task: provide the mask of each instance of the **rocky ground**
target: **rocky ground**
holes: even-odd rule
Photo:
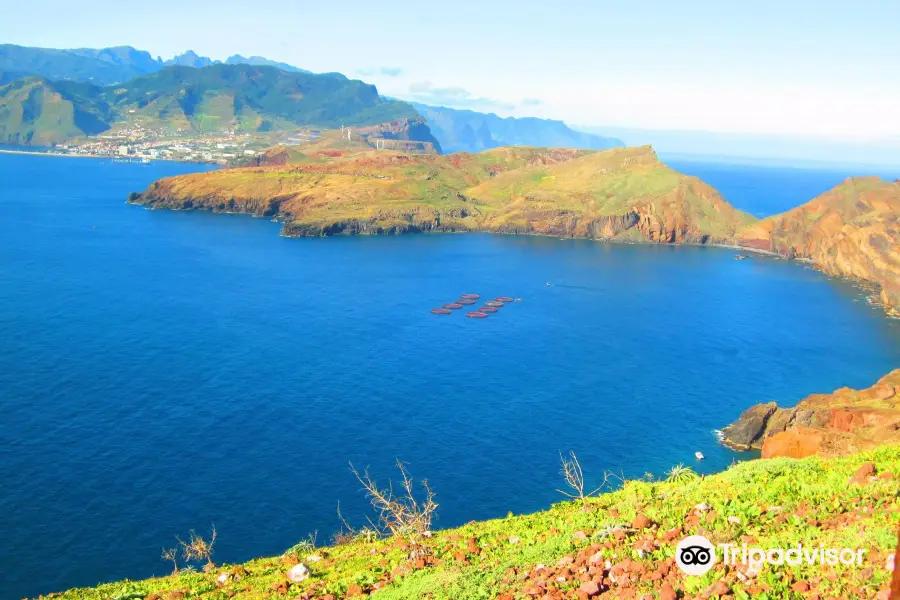
[[[841,458],[774,459],[741,463],[720,474],[702,478],[682,471],[665,481],[644,479],[625,483],[619,490],[589,499],[585,508],[579,501],[565,502],[538,513],[469,524],[462,527],[409,538],[344,537],[331,547],[298,547],[278,557],[254,560],[240,565],[220,564],[206,572],[192,572],[140,581],[127,581],[45,596],[58,600],[282,599],[327,600],[373,596],[383,599],[464,599],[545,600],[568,598],[690,599],[735,598],[846,600],[858,598],[888,600],[900,520],[900,446],[887,447]],[[686,535],[705,535],[712,543],[737,543],[766,549],[796,546],[868,549],[863,565],[798,565],[725,565],[720,562],[704,576],[686,576],[675,564],[675,546]],[[438,490],[439,496],[453,490]]]
[[[744,412],[736,422],[724,429],[724,443],[738,450],[760,449],[764,458],[783,456],[799,458],[816,454],[823,456],[843,455],[889,443],[900,444],[900,370],[895,370],[866,390],[842,388],[829,394],[814,394],[804,399],[792,408],[780,408],[773,402],[755,405]]]

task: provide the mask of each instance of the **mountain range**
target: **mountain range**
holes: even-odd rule
[[[266,66],[217,64],[201,69],[179,66],[167,67],[155,73],[135,78],[126,83],[101,87],[92,84],[68,80],[52,81],[39,76],[28,76],[0,87],[0,143],[20,145],[48,145],[104,132],[120,121],[157,128],[199,132],[230,130],[240,132],[259,132],[296,129],[300,127],[338,127],[342,125],[373,125],[405,117],[421,119],[409,104],[380,97],[375,86],[334,74],[316,74],[286,71]]]
[[[423,116],[446,152],[466,151],[475,152],[503,146],[514,146],[519,145],[589,149],[601,150],[625,145],[621,140],[573,130],[561,121],[535,118],[504,118],[492,113],[485,114],[469,110],[462,110],[412,103],[413,107]]]
[[[138,76],[151,74],[170,66],[184,66],[198,68],[224,63],[197,54],[189,50],[168,60],[154,57],[148,52],[125,46],[96,49],[85,48],[73,49],[58,49],[27,47],[9,44],[0,44],[0,73],[7,72],[22,75],[38,75],[53,80],[72,80],[92,83],[101,86],[124,82]],[[271,66],[290,72],[310,72],[287,64],[257,56],[246,57],[236,54],[225,60],[224,65],[246,64],[260,66]]]
[[[602,149],[625,145],[618,139],[574,131],[561,121],[532,118],[502,118],[494,114],[379,99],[376,88],[335,73],[317,75],[291,65],[258,56],[232,55],[222,63],[189,50],[168,60],[152,57],[148,52],[125,46],[97,49],[46,49],[0,44],[0,144],[47,145],[104,132],[118,122],[133,121],[196,132],[230,129],[246,132],[293,129],[299,126],[373,125],[378,118],[385,121],[422,114],[432,133],[416,137],[448,152],[477,152],[502,146],[517,145]],[[249,77],[247,67],[271,67],[285,74],[280,76],[270,71],[257,71],[259,76]]]

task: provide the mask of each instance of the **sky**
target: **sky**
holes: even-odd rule
[[[382,94],[409,100],[513,116],[556,118],[571,124],[654,129],[817,136],[833,139],[900,141],[900,1],[766,0],[731,2],[720,0],[468,1],[443,2],[295,1],[256,4],[229,0],[154,0],[149,2],[38,0],[6,6],[0,26],[0,42],[58,48],[130,45],[165,59],[189,49],[219,60],[234,54],[263,56],[317,72],[335,71],[376,84]]]

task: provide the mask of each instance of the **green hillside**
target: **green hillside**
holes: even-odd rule
[[[14,145],[50,145],[85,135],[95,135],[109,129],[113,115],[110,107],[101,96],[100,88],[87,84],[72,82],[52,82],[39,77],[27,77],[0,87],[0,143]]]
[[[266,66],[220,64],[201,69],[186,67],[172,67],[153,74],[137,78],[114,88],[107,88],[103,94],[120,110],[136,110],[138,115],[164,123],[182,117],[196,130],[211,130],[231,127],[246,131],[266,130],[287,124],[338,128],[342,125],[367,125],[399,118],[416,116],[415,110],[405,103],[380,99],[375,86],[334,74],[315,74],[285,71]]]
[[[169,576],[139,581],[126,581],[43,596],[46,600],[130,600],[311,598],[333,600],[371,595],[381,599],[511,600],[541,598],[733,598],[737,599],[884,598],[891,576],[885,562],[897,543],[900,448],[883,447],[875,451],[836,459],[768,459],[741,463],[720,474],[700,478],[690,469],[674,467],[666,477],[624,482],[620,490],[580,501],[567,501],[541,512],[467,524],[457,529],[427,532],[427,519],[392,537],[365,530],[337,536],[329,546],[315,548],[315,539],[297,545],[278,557],[256,559],[241,565],[218,563],[214,548],[211,558],[191,561],[194,569]],[[746,544],[752,548],[833,548],[866,549],[862,564],[839,564],[724,565],[721,549],[715,566],[702,576],[684,575],[675,564],[676,544],[688,535],[703,535],[714,544]],[[595,486],[605,479],[599,472],[586,476]],[[437,502],[454,490],[435,490]],[[292,569],[305,575],[290,579]],[[878,475],[870,479],[857,473]]]
[[[181,129],[190,133],[235,130],[239,132],[262,132],[308,126],[316,127],[365,126],[418,115],[407,103],[382,99],[374,86],[336,74],[314,74],[302,72],[287,72],[268,66],[218,64],[202,69],[175,66],[119,84],[103,87],[69,81],[51,81],[38,77],[25,78],[0,87],[0,143],[26,145],[46,145],[104,131],[118,123],[132,123],[151,128]]]

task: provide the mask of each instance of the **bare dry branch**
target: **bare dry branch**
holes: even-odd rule
[[[561,473],[567,485],[573,491],[567,491],[560,489],[556,490],[563,495],[572,499],[581,501],[583,508],[587,507],[587,498],[594,496],[603,489],[607,485],[610,478],[616,476],[608,472],[604,473],[604,478],[602,484],[586,494],[585,489],[584,473],[579,461],[574,451],[570,451],[568,457],[563,456],[560,451]]]
[[[366,518],[375,531],[388,535],[414,538],[420,536],[430,529],[432,518],[438,506],[434,493],[426,480],[421,480],[421,486],[424,491],[424,499],[417,498],[415,492],[415,482],[403,463],[398,460],[396,464],[401,476],[400,485],[402,492],[399,496],[394,492],[393,483],[389,481],[387,489],[381,489],[366,470],[361,473],[351,462],[351,470],[366,491],[366,495],[376,512],[375,518]]]
[[[161,559],[172,562],[173,566],[173,575],[177,575],[179,573],[178,560],[178,550],[177,546],[172,548],[163,548],[162,550]]]

